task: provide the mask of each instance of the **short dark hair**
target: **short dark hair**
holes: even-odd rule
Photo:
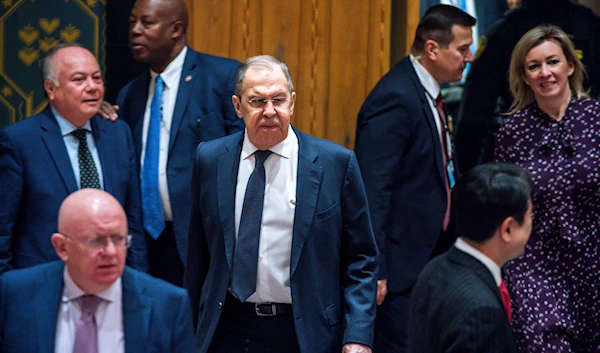
[[[442,48],[446,48],[454,38],[454,34],[451,28],[455,25],[473,27],[476,23],[476,19],[470,15],[458,8],[450,5],[438,4],[429,8],[419,22],[416,32],[412,48],[415,51],[419,52],[424,50],[426,40],[433,40],[439,44]]]
[[[531,204],[530,198],[533,186],[529,172],[523,168],[513,164],[503,163],[489,163],[477,166],[465,173],[457,182],[452,192],[452,208],[456,218],[459,235],[476,242],[483,242],[491,238],[504,220],[509,217],[513,217],[519,224],[523,224],[525,215]]]

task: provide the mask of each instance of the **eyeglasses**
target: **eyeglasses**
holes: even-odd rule
[[[67,238],[80,243],[86,247],[89,251],[94,252],[104,252],[109,245],[109,241],[117,248],[130,248],[132,241],[132,235],[122,236],[110,236],[112,237],[102,236],[85,240],[81,240],[73,238],[73,237],[63,233],[59,233]]]
[[[283,105],[288,99],[287,97],[276,97],[271,99],[257,98],[252,98],[247,101],[252,108],[260,109],[264,109],[269,101],[270,102],[272,103],[274,107],[279,107]]]

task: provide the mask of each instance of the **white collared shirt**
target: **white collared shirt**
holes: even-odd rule
[[[174,110],[177,98],[180,80],[187,51],[187,45],[165,69],[160,75],[164,82],[164,87],[162,99],[162,117],[160,139],[159,162],[158,170],[159,174],[159,187],[164,213],[164,218],[167,222],[172,220],[172,213],[166,173],[168,160],[170,137],[171,128]],[[153,98],[156,79],[159,74],[151,70],[150,71],[151,78],[148,90],[148,98],[145,111],[142,129],[142,138],[141,167],[143,168],[148,129],[150,119],[151,107],[151,103]],[[201,99],[197,97],[193,99]]]
[[[499,286],[501,282],[501,270],[499,266],[491,259],[487,256],[464,241],[459,237],[456,241],[454,245],[456,248],[472,256],[478,260],[487,267],[493,276],[497,286]]]
[[[443,136],[443,127],[436,107],[435,100],[441,92],[440,85],[435,79],[421,64],[416,57],[410,54],[409,57],[421,84],[425,90],[431,111],[433,115],[440,138]],[[452,153],[452,145],[449,136],[446,134],[446,144],[447,152],[451,157]]]
[[[271,302],[282,303],[291,303],[290,270],[292,240],[296,199],[298,159],[298,140],[293,130],[290,126],[285,140],[269,150],[273,152],[264,163],[265,171],[265,196],[260,234],[256,292],[249,297],[246,301],[257,303]],[[237,238],[247,183],[255,165],[255,157],[253,153],[258,149],[249,142],[246,129],[241,153],[237,180],[235,202],[235,233]]]
[[[125,353],[125,347],[122,302],[122,287],[121,278],[118,278],[108,289],[95,295],[103,299],[96,310],[95,317],[98,333],[98,353]],[[74,283],[65,266],[64,275],[64,285],[58,312],[56,329],[55,344],[55,353],[73,352],[76,330],[76,326],[81,316],[81,311],[80,302],[78,298],[86,294]]]
[[[58,113],[52,106],[51,109],[55,117],[62,135],[75,177],[78,188],[81,188],[80,179],[80,173],[78,153],[79,143],[79,139],[72,134],[72,132],[78,129],[78,128],[65,118]],[[90,121],[88,120],[81,128],[89,131],[86,135],[88,148],[91,154],[99,176],[100,187],[104,189],[102,170],[98,150],[94,139]]]

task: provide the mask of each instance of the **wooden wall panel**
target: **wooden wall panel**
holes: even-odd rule
[[[216,55],[234,58],[242,61],[252,55],[267,54],[280,58],[289,66],[297,94],[297,102],[292,122],[300,129],[315,136],[322,137],[335,141],[349,148],[353,148],[356,116],[365,97],[376,82],[389,69],[391,0],[290,0],[279,2],[263,0],[186,0],[190,10],[190,44],[197,50]]]

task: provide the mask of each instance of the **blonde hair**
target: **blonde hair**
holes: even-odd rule
[[[513,96],[513,101],[509,110],[506,114],[513,114],[535,100],[533,92],[523,79],[525,58],[530,50],[546,41],[551,41],[560,46],[566,58],[567,62],[573,65],[574,69],[573,73],[569,78],[569,84],[571,91],[575,94],[577,98],[587,97],[587,93],[583,90],[583,78],[586,73],[583,65],[577,55],[573,44],[570,38],[563,30],[556,26],[552,25],[540,25],[530,30],[522,36],[516,45],[512,53],[509,69],[509,84],[511,92]]]

